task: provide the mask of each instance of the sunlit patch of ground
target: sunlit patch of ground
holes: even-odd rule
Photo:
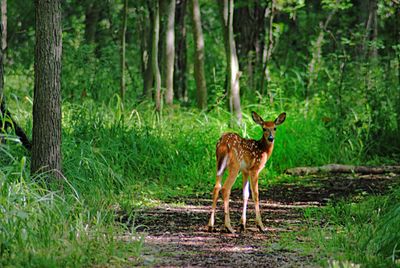
[[[298,229],[304,223],[303,208],[322,206],[332,199],[347,198],[357,199],[358,196],[368,194],[378,194],[389,190],[392,184],[399,182],[399,177],[391,175],[353,177],[355,176],[346,176],[302,178],[302,183],[289,182],[272,186],[260,192],[262,215],[267,232],[262,234],[257,230],[254,220],[255,216],[253,202],[248,203],[248,227],[245,233],[239,233],[239,224],[242,208],[241,191],[237,190],[233,191],[230,204],[232,225],[238,232],[234,234],[225,233],[223,227],[223,215],[221,198],[218,203],[218,207],[215,232],[208,232],[206,227],[208,220],[211,203],[211,196],[196,197],[179,200],[182,205],[170,204],[163,204],[155,208],[136,211],[134,223],[138,231],[145,234],[145,249],[142,262],[143,266],[178,267],[184,266],[197,267],[292,267],[305,266],[309,265],[311,256],[300,256],[295,252],[266,250],[266,245],[279,241],[280,234]]]

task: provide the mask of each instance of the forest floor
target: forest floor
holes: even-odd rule
[[[182,198],[178,200],[172,200],[154,208],[144,209],[136,213],[135,225],[138,231],[145,236],[144,251],[139,266],[162,267],[299,267],[316,266],[312,259],[316,256],[307,255],[299,251],[288,250],[279,246],[279,241],[284,233],[297,231],[307,226],[304,209],[310,207],[320,207],[325,205],[331,200],[346,198],[357,200],[357,196],[383,193],[389,190],[392,185],[399,182],[400,177],[392,175],[371,175],[365,176],[343,175],[330,175],[332,176],[299,178],[269,186],[266,190],[260,190],[261,209],[263,221],[268,231],[264,233],[260,233],[255,226],[254,220],[255,216],[253,203],[249,201],[248,210],[248,224],[246,232],[240,233],[238,228],[242,209],[241,189],[233,190],[230,203],[232,224],[238,231],[234,234],[229,234],[223,231],[223,211],[221,198],[219,198],[215,232],[208,232],[207,225],[211,204],[211,195]],[[298,243],[302,242],[302,238],[298,236]]]

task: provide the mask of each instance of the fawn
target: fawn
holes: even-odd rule
[[[222,194],[224,203],[224,225],[228,232],[235,233],[231,225],[229,211],[229,201],[231,189],[240,170],[243,176],[243,210],[241,220],[241,230],[245,231],[246,223],[246,212],[249,195],[249,183],[248,179],[250,175],[250,186],[253,200],[255,204],[256,220],[257,227],[262,231],[266,231],[262,222],[259,205],[258,177],[272,153],[274,146],[274,142],[276,127],[284,122],[286,117],[286,113],[282,113],[273,121],[264,121],[258,114],[253,111],[252,116],[253,120],[263,128],[263,137],[259,140],[245,139],[234,133],[226,133],[221,136],[216,146],[217,169],[216,182],[213,192],[213,201],[210,219],[209,218],[208,228],[211,232],[214,228],[215,214],[219,191],[222,190]],[[221,184],[223,173],[228,168],[228,176],[221,189]]]

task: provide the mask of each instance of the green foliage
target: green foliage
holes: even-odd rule
[[[85,199],[81,197],[74,187],[65,177],[63,182],[57,182],[53,185],[45,185],[40,176],[33,178],[29,176],[29,162],[26,157],[20,157],[21,153],[19,146],[15,147],[14,140],[10,136],[6,145],[0,145],[2,167],[0,171],[0,267],[52,267],[56,266],[69,267],[86,266],[95,264],[122,263],[129,258],[138,258],[142,242],[141,237],[137,235],[132,227],[124,224],[117,224],[115,220],[117,211],[110,210],[108,206],[110,201],[99,196],[95,197],[98,202],[88,205]],[[58,190],[62,184],[64,191]]]
[[[305,232],[305,236],[309,237],[314,248],[319,248],[318,253],[324,258],[333,258],[340,261],[350,261],[361,264],[367,267],[394,267],[400,264],[400,251],[398,245],[400,238],[398,227],[400,223],[400,190],[396,189],[389,196],[378,196],[365,198],[361,203],[354,203],[347,201],[342,201],[328,206],[322,209],[310,209],[306,211],[306,215],[309,220],[309,230]]]

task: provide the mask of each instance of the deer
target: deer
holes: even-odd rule
[[[216,144],[216,159],[217,164],[216,181],[212,196],[213,201],[208,226],[209,231],[214,231],[214,227],[216,208],[220,190],[221,189],[224,206],[224,225],[226,230],[230,233],[236,233],[231,225],[229,210],[229,201],[232,187],[239,173],[242,172],[243,200],[243,208],[240,223],[240,231],[246,231],[246,213],[249,194],[249,177],[253,201],[255,205],[256,219],[256,224],[261,233],[266,231],[262,221],[259,205],[259,196],[258,181],[260,173],[273,152],[276,129],[276,127],[284,122],[286,118],[286,112],[281,113],[274,121],[264,121],[256,112],[252,111],[252,120],[263,128],[263,137],[259,140],[241,138],[237,133],[224,133]],[[222,178],[225,170],[228,170],[228,175],[222,187],[221,186]]]

